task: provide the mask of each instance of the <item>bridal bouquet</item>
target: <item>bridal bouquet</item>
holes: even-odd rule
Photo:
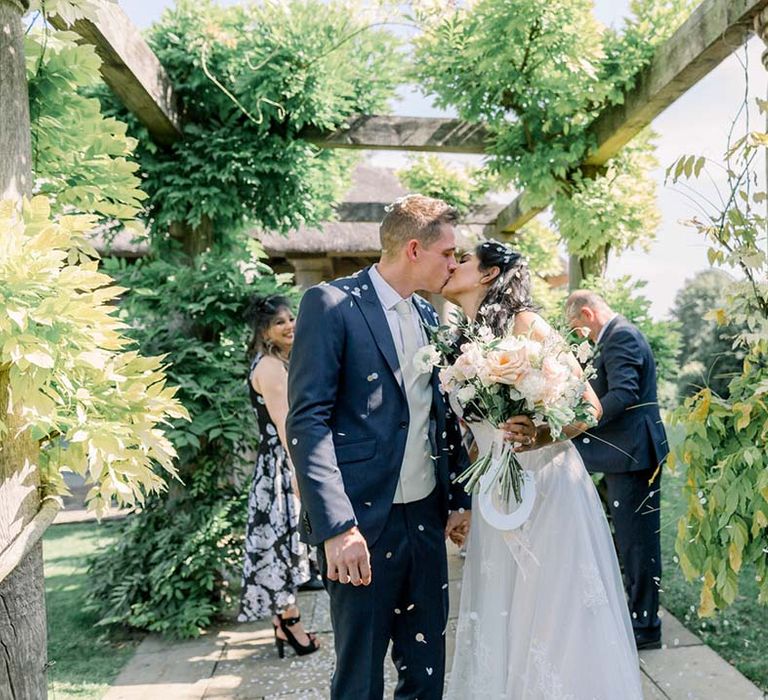
[[[578,422],[594,425],[591,406],[583,397],[587,381],[594,371],[588,364],[582,376],[577,376],[567,356],[572,352],[581,363],[587,363],[592,353],[589,342],[571,342],[552,332],[544,342],[525,336],[496,337],[488,326],[480,324],[462,328],[464,341],[457,352],[451,340],[451,329],[443,326],[430,332],[430,344],[420,349],[413,361],[418,371],[427,372],[436,367],[440,368],[439,376],[443,392],[454,392],[467,421],[487,421],[497,428],[514,415],[528,415],[537,426],[547,425],[554,441],[558,439],[567,425]],[[512,447],[504,441],[500,430],[492,451],[481,456],[456,479],[468,493],[476,493],[481,477],[493,470],[496,475],[490,485],[497,484],[504,502],[508,502],[512,492],[519,503],[522,478],[522,468]]]

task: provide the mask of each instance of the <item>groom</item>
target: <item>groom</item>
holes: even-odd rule
[[[395,698],[429,700],[442,698],[448,601],[448,584],[445,536],[467,531],[470,499],[450,478],[467,464],[456,419],[439,390],[436,373],[417,374],[412,360],[417,349],[428,342],[423,326],[439,323],[433,307],[413,293],[418,289],[438,294],[457,266],[454,254],[456,211],[443,201],[410,194],[391,205],[380,227],[381,262],[351,276],[308,289],[301,302],[290,366],[287,437],[300,488],[302,537],[317,546],[331,605],[337,659],[330,696],[335,700],[381,699],[383,695],[383,663],[390,640],[398,678]]]

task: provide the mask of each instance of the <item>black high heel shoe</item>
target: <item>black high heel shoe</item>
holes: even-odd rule
[[[285,640],[278,636],[278,629],[280,629],[280,625],[276,625],[273,620],[272,624],[274,631],[275,641],[276,649],[277,647],[278,656],[281,660],[285,657]]]
[[[284,659],[284,645],[286,640],[298,656],[303,656],[313,653],[321,647],[312,633],[306,632],[310,642],[306,645],[301,645],[289,628],[301,621],[300,615],[292,618],[280,618],[280,627],[287,639],[283,640],[277,636],[277,630],[275,630],[279,657]]]

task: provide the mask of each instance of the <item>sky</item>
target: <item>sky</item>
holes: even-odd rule
[[[666,318],[680,287],[698,271],[707,268],[706,245],[699,235],[683,223],[698,212],[685,187],[664,184],[665,169],[681,155],[697,154],[721,161],[728,144],[728,133],[747,96],[751,105],[746,114],[742,110],[737,122],[736,134],[744,133],[745,129],[765,130],[765,117],[759,115],[755,103],[755,97],[765,98],[768,90],[768,75],[760,62],[764,44],[754,36],[745,46],[739,49],[656,118],[652,125],[658,134],[657,155],[660,165],[653,175],[658,184],[658,201],[662,222],[655,240],[647,251],[635,250],[610,258],[607,273],[610,278],[626,275],[648,282],[643,292],[652,302],[651,312],[657,318]],[[414,116],[454,116],[433,107],[431,100],[414,90],[403,89],[393,107],[394,114]],[[164,8],[174,5],[174,0],[120,0],[121,7],[139,27],[144,28],[159,18]],[[628,10],[630,0],[595,0],[595,15],[606,25],[619,27]],[[409,160],[405,154],[382,151],[370,154],[372,162],[386,167],[403,167]],[[713,179],[702,177],[696,184],[696,190],[712,200],[718,197],[713,185],[723,184],[718,170],[708,169]],[[482,157],[449,157],[448,161],[480,165]],[[236,0],[225,0],[227,5]]]

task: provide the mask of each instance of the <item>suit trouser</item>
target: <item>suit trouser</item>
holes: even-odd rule
[[[319,548],[325,585],[330,597],[331,617],[335,638],[336,665],[331,688],[331,700],[380,700],[384,694],[383,666],[389,641],[392,641],[392,659],[398,672],[398,682],[394,697],[400,699],[438,700],[442,697],[445,666],[445,633],[448,611],[447,561],[443,522],[438,495],[434,491],[428,498],[413,503],[393,505],[383,532],[371,548],[372,583],[368,586],[354,586],[326,580],[327,569],[323,547]]]
[[[660,491],[661,469],[650,486],[649,481],[654,474],[655,468],[641,471],[604,474],[605,489],[602,494],[607,503],[614,531],[614,537],[620,562],[621,562],[635,637],[639,642],[654,641],[660,638],[661,622],[658,616],[659,594],[662,566],[660,543]]]

